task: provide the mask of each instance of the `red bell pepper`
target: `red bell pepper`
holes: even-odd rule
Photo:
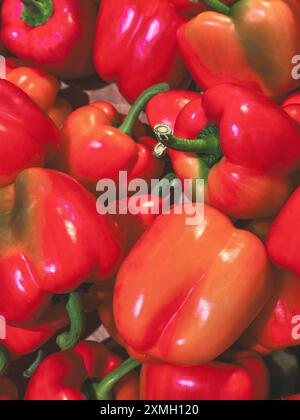
[[[282,105],[285,111],[300,125],[300,92],[299,92],[292,95],[285,100]]]
[[[300,166],[300,129],[282,109],[266,97],[247,88],[233,84],[221,84],[207,90],[202,97],[187,104],[179,114],[173,132],[183,138],[178,138],[172,134],[172,127],[161,124],[155,127],[156,134],[166,148],[195,153],[187,155],[171,154],[174,171],[180,179],[198,179],[203,177],[206,181],[206,201],[231,216],[240,219],[248,219],[271,216],[277,213],[288,198],[293,186],[288,176]],[[148,107],[148,113],[151,122],[151,109]]]
[[[119,0],[117,5],[110,0],[102,0],[98,20],[94,52],[94,62],[100,77],[109,82],[116,82],[121,92],[125,98],[132,102],[146,89],[157,83],[168,82],[174,87],[184,85],[189,79],[188,74],[179,53],[177,46],[176,31],[186,20],[175,9],[169,1],[153,0]]]
[[[293,66],[292,61],[293,57],[298,55],[300,50],[300,5],[298,0],[277,0],[273,1],[257,0],[239,0],[229,7],[219,0],[206,0],[204,1],[216,11],[202,13],[181,27],[178,32],[178,39],[180,50],[188,67],[197,83],[205,90],[220,82],[242,82],[249,86],[255,87],[267,95],[273,97],[279,97],[299,87],[300,82],[292,77]]]
[[[29,382],[25,397],[25,400],[85,400],[91,398],[82,389],[87,377],[91,382],[101,380],[120,365],[122,361],[119,357],[109,352],[104,345],[93,342],[86,341],[80,343],[72,350],[54,354],[43,360],[36,370]],[[138,382],[137,377],[134,372],[124,377],[113,390],[115,399],[119,400],[122,399],[134,400],[138,399]]]
[[[286,401],[300,401],[300,394],[296,394],[288,397],[282,398],[281,399],[281,400]]]
[[[74,111],[67,119],[62,129],[62,149],[60,167],[95,192],[98,181],[102,179],[108,179],[118,181],[120,171],[127,171],[128,179],[141,178],[147,180],[160,177],[164,167],[164,163],[158,163],[152,154],[154,140],[148,136],[137,136],[138,143],[133,140],[133,133],[138,116],[148,101],[157,94],[168,89],[168,84],[155,85],[143,93],[133,106],[123,122],[119,114],[111,104],[104,102],[97,102]]]
[[[0,299],[0,314],[5,317],[7,324],[22,327],[34,323],[44,312],[49,305],[53,294],[63,294],[74,292],[70,297],[70,305],[78,305],[76,289],[86,281],[109,279],[116,271],[123,254],[123,239],[117,224],[107,216],[102,216],[96,213],[96,201],[92,195],[72,178],[64,174],[50,170],[34,168],[23,171],[17,178],[15,183],[1,190],[0,199],[0,224],[1,246],[0,269],[2,281]]]
[[[45,162],[52,160],[58,149],[60,141],[58,130],[48,117],[42,112],[40,108],[31,101],[29,97],[18,88],[11,83],[5,80],[0,80],[0,152],[1,167],[0,170],[0,188],[13,182],[19,172],[26,168],[34,166],[42,166]]]
[[[155,359],[178,365],[197,365],[214,360],[235,342],[257,316],[270,296],[272,285],[266,253],[262,243],[251,233],[235,229],[228,218],[214,208],[204,206],[204,219],[196,225],[188,226],[186,222],[186,214],[174,214],[158,216],[125,260],[118,273],[114,294],[114,313],[118,330],[123,339],[130,354],[139,360]]]
[[[17,86],[27,94],[42,110],[46,112],[57,126],[60,127],[68,115],[71,113],[72,109],[71,105],[65,100],[63,98],[57,97],[60,87],[60,82],[53,76],[39,68],[25,66],[20,60],[8,58],[6,61],[6,79]]]
[[[1,39],[9,50],[16,56],[25,60],[29,63],[38,65],[50,72],[62,78],[78,78],[93,74],[93,59],[92,55],[96,21],[97,9],[94,0],[7,0],[3,0],[1,20],[2,20]]]
[[[25,328],[18,328],[10,325],[6,325],[6,336],[5,340],[0,340],[0,344],[2,343],[9,351],[13,356],[21,356],[33,353],[41,347],[53,337],[57,333],[69,325],[69,319],[67,313],[63,304],[56,304],[58,305],[51,306],[41,318],[34,325],[30,325]]]
[[[279,350],[288,348],[300,345],[300,339],[299,328],[295,322],[300,314],[300,278],[287,271],[282,272],[274,273],[273,278],[275,286],[273,290],[271,298],[257,318],[243,335],[240,341],[247,348],[252,349],[261,353],[266,354]],[[300,321],[298,318],[298,326]]]
[[[299,235],[300,229],[300,221],[299,217],[300,205],[300,188],[298,187],[292,195],[275,220],[272,226],[267,239],[267,250],[272,262],[282,268],[293,271],[298,276],[300,276],[300,261],[298,257],[300,248],[300,239]]]
[[[229,361],[215,361],[205,365],[186,367],[164,364],[155,365],[151,364],[144,365],[141,374],[141,399],[144,400],[258,400],[267,400],[269,392],[269,378],[268,371],[262,359],[254,353],[248,352],[242,352],[234,355]]]

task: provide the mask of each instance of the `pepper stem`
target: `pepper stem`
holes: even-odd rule
[[[129,358],[114,370],[107,375],[99,384],[94,384],[93,386],[97,400],[102,401],[107,401],[112,399],[112,389],[118,382],[121,379],[128,373],[140,365],[141,363],[131,358]]]
[[[130,136],[132,135],[132,131],[135,124],[140,114],[149,101],[155,96],[166,91],[170,90],[170,86],[166,83],[162,83],[153,86],[143,92],[135,102],[132,106],[128,114],[123,122],[119,128],[119,130]]]
[[[163,124],[159,124],[154,127],[154,132],[157,138],[160,143],[156,146],[155,151],[157,157],[160,157],[157,152],[158,146],[162,145],[161,148],[162,152],[165,153],[165,148],[170,148],[179,151],[208,155],[213,155],[217,153],[221,153],[219,136],[217,127],[213,125],[207,125],[202,131],[197,139],[185,139],[176,137],[172,133],[172,129],[167,125]]]
[[[40,26],[46,23],[53,15],[54,11],[53,0],[21,0],[24,6],[21,17],[25,23],[32,27]]]
[[[39,350],[38,350],[36,358],[32,364],[23,372],[23,377],[28,379],[31,378],[42,361],[45,357],[45,352],[41,349]]]
[[[7,349],[4,346],[0,345],[0,376],[4,374],[6,371],[8,367],[9,363],[9,353]]]
[[[57,344],[62,351],[67,350],[73,348],[77,344],[81,337],[85,326],[84,317],[84,310],[81,298],[80,292],[73,292],[69,294],[68,301],[66,307],[70,320],[70,331],[62,333],[57,337]]]
[[[163,177],[163,178],[159,180],[152,190],[151,192],[152,194],[157,196],[162,197],[163,190],[164,186],[164,183],[168,182],[170,184],[170,188],[173,188],[171,187],[176,186],[176,182],[178,182],[178,178],[175,173],[171,172],[167,174]]]
[[[230,15],[231,12],[231,8],[223,3],[219,0],[204,0],[204,1],[209,7],[215,11],[216,11],[225,15]]]

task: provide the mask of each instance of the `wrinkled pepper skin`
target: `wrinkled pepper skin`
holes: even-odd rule
[[[23,171],[17,178],[16,183],[0,190],[0,230],[1,234],[0,257],[0,275],[3,280],[0,302],[0,312],[9,324],[21,327],[35,322],[49,305],[52,294],[64,294],[73,291],[86,281],[109,279],[116,271],[123,255],[123,239],[117,224],[107,216],[102,216],[97,213],[95,199],[87,190],[69,176],[52,170],[34,168]]]
[[[300,279],[292,273],[287,271],[274,273],[274,287],[271,298],[257,318],[251,325],[242,337],[240,341],[247,348],[252,349],[261,353],[266,354],[292,347],[300,345],[300,329],[295,322],[296,317],[300,315],[300,305],[299,301],[300,295]],[[298,326],[300,323],[298,319]],[[293,334],[293,328],[295,335]]]
[[[28,96],[12,83],[5,80],[0,80],[0,159],[1,163],[0,172],[0,187],[3,187],[13,182],[18,174],[24,169],[35,166],[42,166],[48,161],[52,160],[59,148],[60,140],[59,132],[54,124]]]
[[[226,81],[237,81],[259,89],[269,97],[278,97],[299,87],[300,82],[292,77],[293,64],[291,59],[300,53],[300,6],[298,0],[239,0],[230,7],[228,15],[212,11],[202,13],[181,27],[178,32],[179,47],[187,65],[195,80],[204,90],[218,83]]]
[[[67,351],[51,355],[42,361],[29,382],[25,397],[25,400],[86,400],[87,398],[82,391],[83,384],[86,378],[95,381],[99,381],[112,371],[119,366],[122,361],[119,357],[109,352],[104,345],[94,342],[85,341],[80,343],[72,350]],[[115,399],[120,400],[126,399],[130,400],[134,400],[138,399],[138,381],[135,373],[128,373],[117,385],[114,389]]]
[[[300,262],[298,257],[300,246],[300,239],[299,235],[300,229],[300,221],[299,217],[300,205],[300,188],[298,187],[289,199],[275,220],[272,226],[267,239],[267,248],[270,259],[273,263],[282,268],[293,271],[296,275],[300,277]]]
[[[177,365],[198,365],[214,360],[235,342],[257,316],[270,296],[272,285],[269,275],[269,267],[265,250],[261,242],[251,233],[235,229],[228,218],[213,208],[204,206],[204,219],[196,225],[186,226],[186,214],[173,214],[159,216],[132,250],[124,262],[118,274],[114,294],[114,311],[117,327],[132,357],[142,361],[154,359]]]
[[[282,105],[285,111],[300,125],[300,92],[299,92],[292,95],[285,100]]]
[[[152,152],[154,140],[141,131],[141,125],[136,125],[134,132],[137,138],[137,142],[130,136],[120,131],[116,126],[120,126],[123,118],[111,104],[106,102],[95,102],[73,112],[67,119],[61,130],[62,142],[62,148],[60,158],[60,168],[68,173],[96,193],[96,186],[99,180],[106,179],[118,180],[120,171],[127,171],[128,179],[141,178],[148,180],[160,178],[164,168],[164,164],[153,157]]]
[[[72,111],[71,105],[65,100],[63,98],[57,97],[60,87],[60,82],[53,76],[41,69],[33,67],[23,66],[20,61],[13,59],[6,59],[6,79],[17,86],[22,90],[45,112],[46,112],[56,125],[57,127],[61,126],[67,117]]]
[[[101,78],[109,82],[116,82],[122,95],[132,103],[143,90],[157,83],[167,82],[174,87],[185,85],[189,77],[178,50],[176,36],[176,31],[186,20],[175,10],[174,6],[167,1],[155,0],[118,0],[118,6],[112,0],[102,0],[98,20],[94,52],[94,60],[96,69]]]
[[[0,378],[0,401],[13,401],[18,400],[18,392],[16,387],[14,383],[4,376],[3,376],[1,377]]]
[[[53,307],[51,306],[39,320],[35,324],[27,326],[26,328],[18,328],[10,325],[6,325],[6,336],[5,340],[0,340],[0,344],[3,344],[13,356],[21,356],[33,353],[43,346],[46,343],[57,333],[69,325],[69,320],[64,304],[58,304]]]
[[[174,126],[170,126],[176,136],[186,139],[196,139],[209,123],[217,126],[221,150],[224,157],[210,168],[205,165],[200,155],[189,153],[177,153],[169,148],[173,169],[180,179],[207,179],[205,199],[208,203],[234,218],[245,219],[268,217],[276,215],[290,195],[293,185],[288,176],[299,167],[300,147],[300,132],[298,127],[280,107],[259,93],[239,85],[224,83],[208,89],[201,97],[186,104],[179,113]],[[148,105],[147,112],[150,123],[156,119],[153,105],[151,100]]]
[[[150,365],[144,365],[141,374],[141,400],[212,400],[216,401],[223,400],[267,400],[269,388],[269,377],[267,369],[262,359],[254,353],[248,352],[242,352],[235,355],[233,359],[228,362],[216,361],[203,365],[188,367],[182,367],[168,364]]]
[[[1,38],[8,49],[15,55],[31,64],[35,64],[63,79],[71,79],[89,76],[94,72],[92,50],[96,24],[97,8],[93,0],[45,0],[46,6],[53,7],[53,12],[48,14],[48,20],[36,26],[27,23],[28,19],[24,20],[24,3],[20,0],[4,0],[2,8],[2,21]],[[36,9],[32,6],[26,6],[30,11],[31,16],[35,17]]]

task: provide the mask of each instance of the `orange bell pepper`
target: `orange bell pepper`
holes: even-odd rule
[[[6,60],[6,66],[7,80],[13,83],[25,92],[42,110],[46,112],[58,127],[60,127],[68,116],[73,111],[71,106],[64,98],[57,97],[60,87],[60,81],[43,70],[36,67],[32,67],[24,66],[21,60],[13,59],[10,58]]]
[[[238,0],[231,6],[227,6],[223,0],[204,0],[206,4],[215,10],[202,13],[182,26],[178,32],[178,40],[180,49],[185,61],[195,80],[202,88],[206,89],[220,82],[229,81],[238,81],[257,88],[270,97],[279,97],[299,87],[300,81],[293,77],[292,70],[296,65],[292,63],[292,59],[300,54],[300,4],[298,0]]]
[[[214,360],[235,342],[257,316],[270,296],[272,288],[272,280],[269,275],[269,265],[265,249],[259,239],[249,232],[236,229],[228,218],[213,208],[204,206],[204,219],[196,225],[186,225],[186,214],[174,214],[158,216],[125,260],[118,274],[114,294],[114,311],[117,327],[132,357],[142,361],[154,359],[177,365],[198,365]]]

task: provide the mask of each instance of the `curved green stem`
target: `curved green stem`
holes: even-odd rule
[[[154,132],[156,136],[160,143],[164,145],[165,147],[180,151],[195,153],[199,154],[212,155],[220,152],[220,142],[217,128],[213,125],[209,125],[204,128],[197,139],[185,139],[176,137],[172,133],[172,129],[167,125],[163,124],[159,124],[154,127]]]
[[[69,294],[68,301],[66,307],[70,320],[70,331],[62,333],[57,337],[57,344],[61,350],[67,350],[73,348],[77,344],[81,337],[84,329],[85,324],[84,319],[84,309],[82,304],[80,292],[73,292]]]
[[[140,114],[149,101],[155,96],[166,91],[170,90],[170,86],[166,83],[162,83],[153,86],[143,92],[135,102],[132,106],[128,114],[123,122],[119,128],[123,132],[128,135],[132,135],[132,131],[135,124]]]
[[[45,357],[45,354],[43,350],[41,349],[42,350],[38,350],[37,356],[33,363],[23,372],[23,377],[28,379],[31,378],[42,361]]]
[[[30,26],[35,27],[40,26],[46,23],[53,15],[54,11],[53,0],[21,0],[24,5],[23,11],[21,16],[24,22]]]
[[[231,9],[231,8],[223,3],[219,0],[204,0],[205,3],[212,9],[216,11],[225,15],[230,15]]]
[[[8,367],[10,359],[8,350],[4,347],[5,346],[0,345],[0,376],[4,374],[6,371]]]
[[[131,358],[128,358],[125,362],[109,374],[98,384],[94,384],[93,386],[97,400],[102,401],[112,400],[112,389],[118,382],[121,379],[128,373],[140,365],[141,363]]]

